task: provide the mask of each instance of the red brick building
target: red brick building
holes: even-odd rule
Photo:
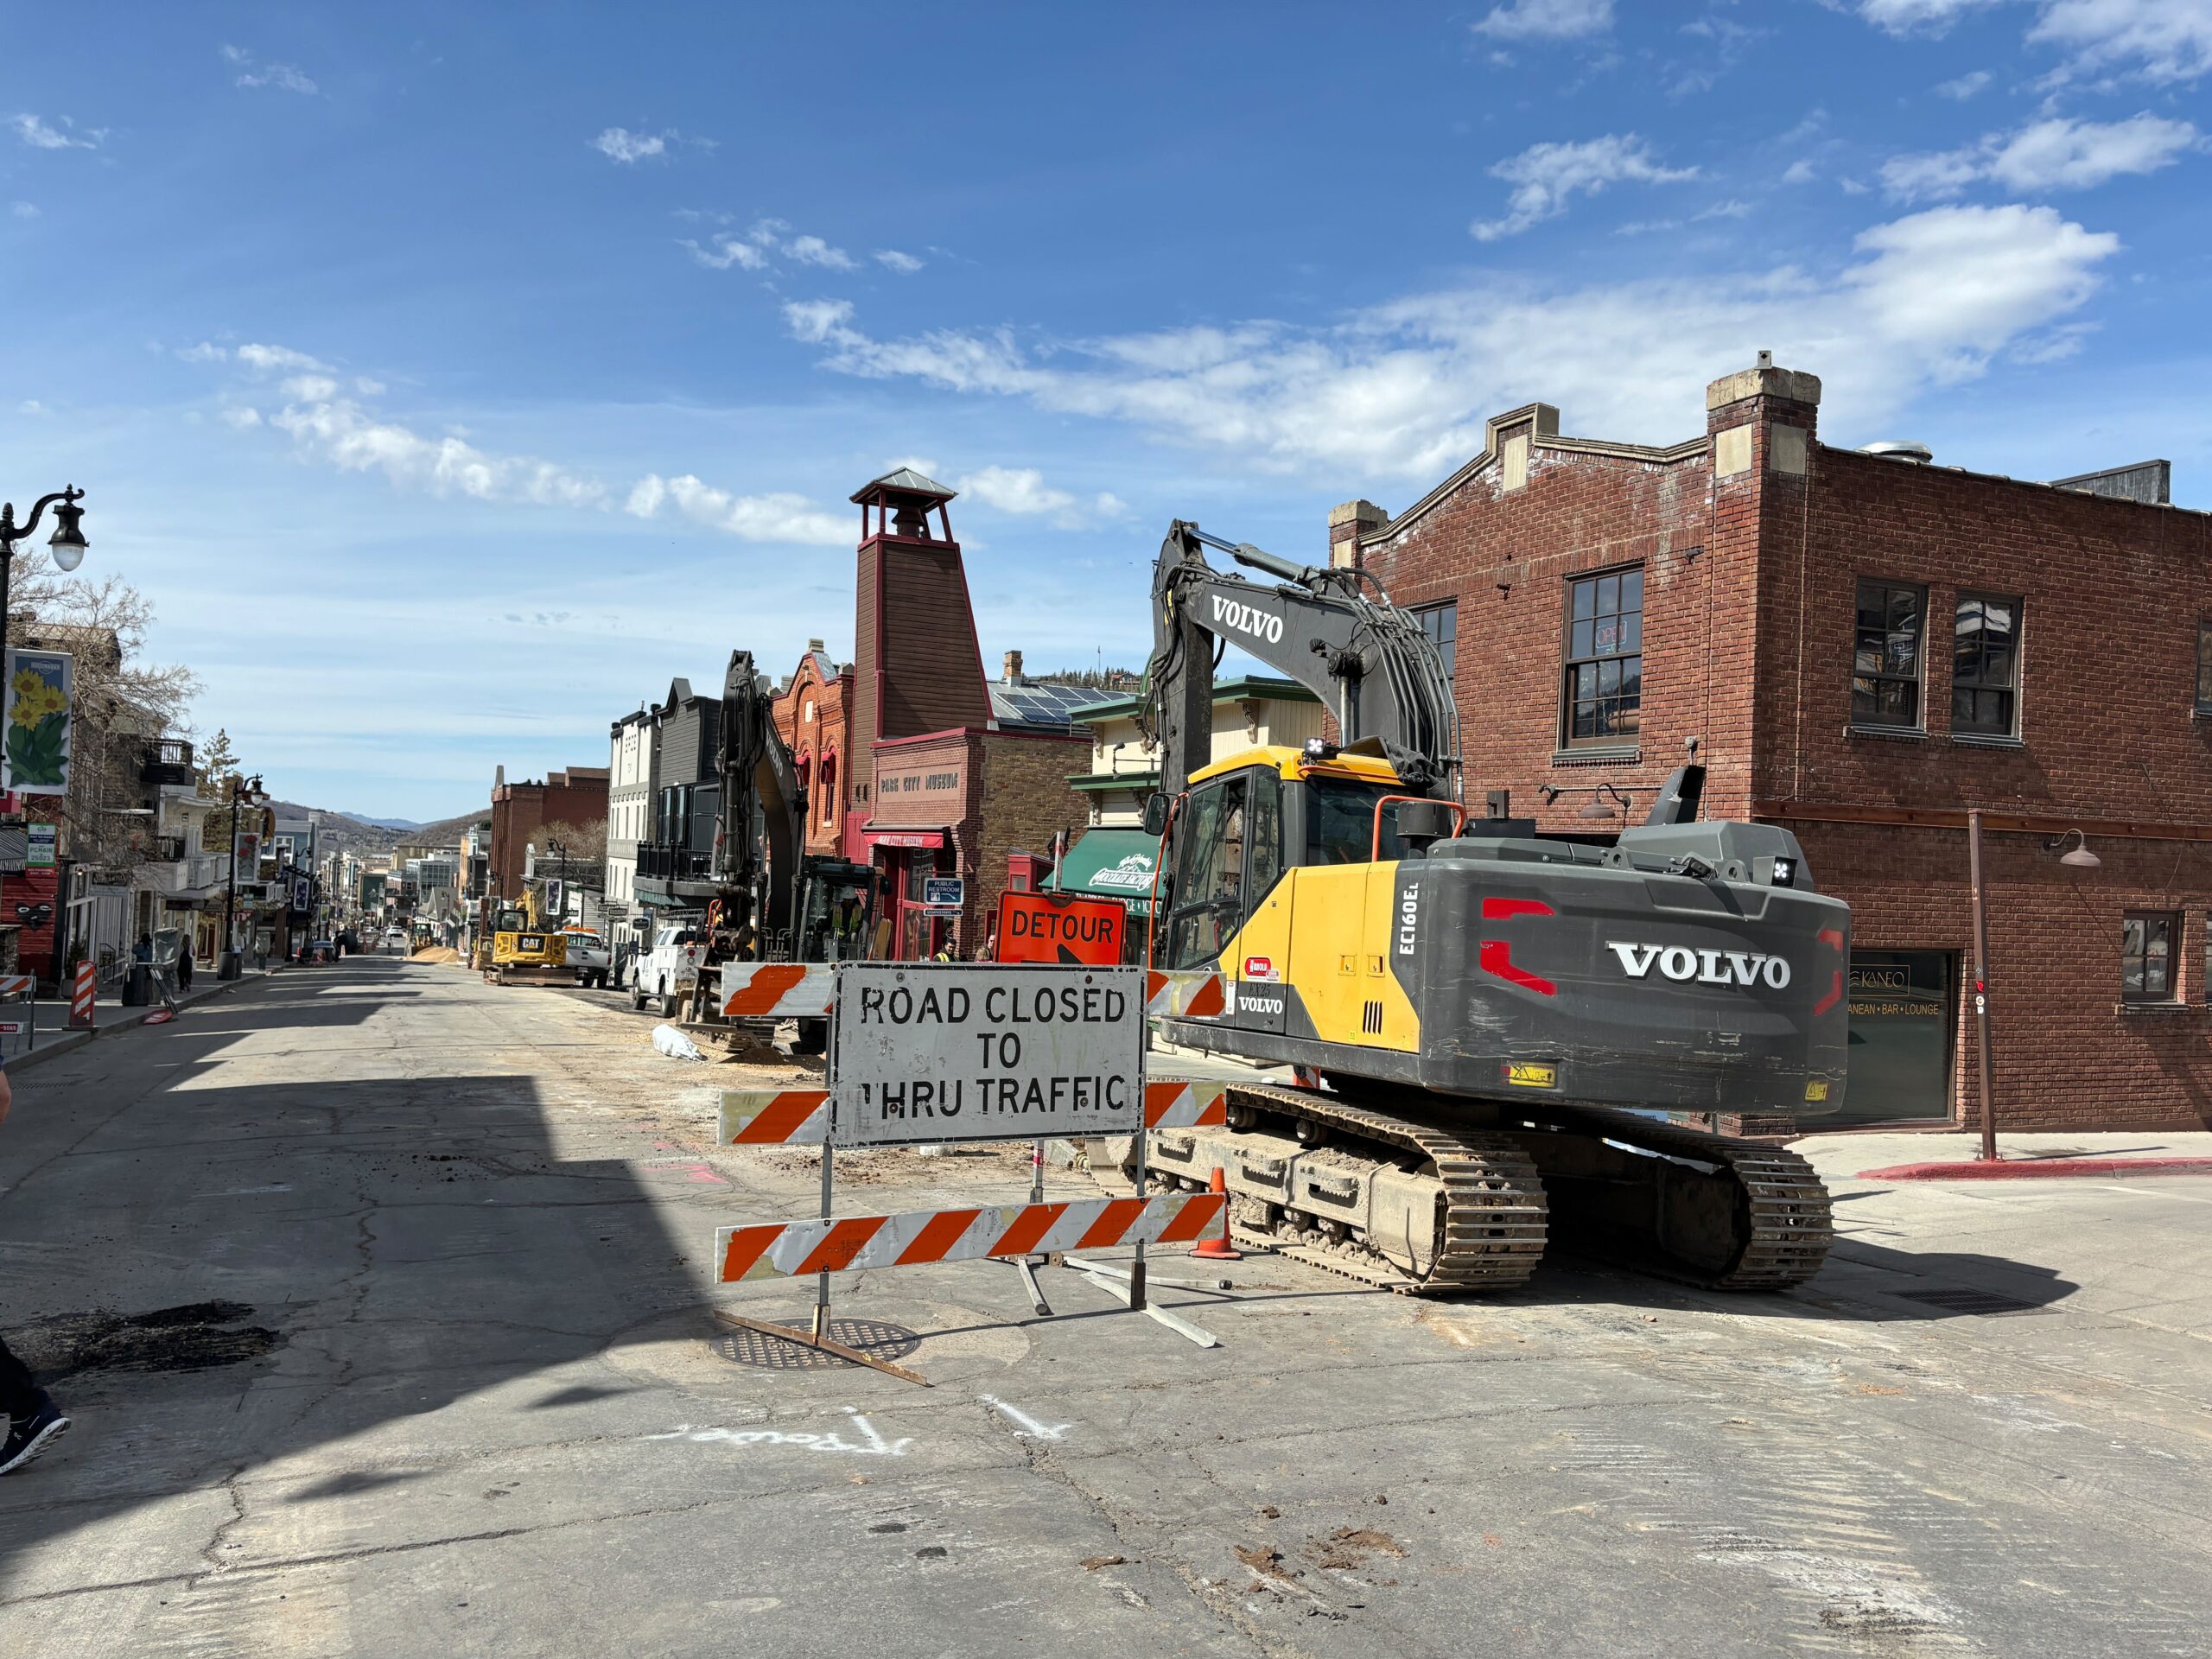
[[[2168,1129],[2212,1126],[2212,518],[2164,505],[2163,463],[2045,485],[1821,444],[1818,378],[1766,364],[1709,386],[1705,433],[1666,448],[1561,437],[1556,410],[1537,404],[1490,421],[1484,450],[1394,520],[1364,501],[1331,513],[1332,557],[1362,563],[1452,653],[1474,810],[1496,789],[1551,832],[1590,833],[1593,801],[1639,818],[1694,739],[1709,770],[1705,812],[1784,823],[1802,839],[1815,879],[1853,906],[1852,1076],[1845,1120],[1942,1124],[1967,1119],[1976,1099],[1966,811],[1983,808],[1995,1102],[2006,1128]],[[2061,863],[2078,828],[2098,866]]]
[[[851,499],[863,507],[857,588],[848,786],[843,829],[845,855],[883,873],[877,915],[892,922],[889,954],[906,960],[925,957],[945,947],[971,957],[986,944],[1013,851],[1047,852],[1058,833],[1077,834],[1089,819],[1085,802],[1067,783],[1089,759],[1089,733],[1072,728],[1068,711],[1097,697],[1094,690],[1033,683],[1022,677],[1020,652],[1007,652],[1001,681],[986,680],[959,547],[949,531],[949,490],[905,467],[868,484]],[[931,878],[960,878],[958,906],[929,904]]]
[[[848,759],[851,753],[849,715],[855,671],[850,664],[841,667],[826,656],[823,640],[814,639],[784,690],[774,698],[772,714],[779,733],[791,754],[810,806],[804,851],[815,856],[840,855]]]
[[[565,772],[551,772],[541,781],[505,782],[503,766],[493,789],[491,846],[488,867],[494,895],[512,900],[521,896],[525,849],[539,828],[549,822],[581,825],[607,818],[610,772],[607,767],[571,767]]]

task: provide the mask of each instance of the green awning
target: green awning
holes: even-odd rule
[[[1053,880],[1047,882],[1048,890],[1122,899],[1140,906],[1150,902],[1160,841],[1139,829],[1092,828],[1070,849]]]

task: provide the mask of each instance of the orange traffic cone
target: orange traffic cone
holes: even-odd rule
[[[1215,1260],[1243,1260],[1243,1253],[1235,1249],[1230,1243],[1230,1226],[1228,1204],[1224,1202],[1222,1217],[1222,1229],[1220,1236],[1202,1238],[1191,1253],[1195,1257]],[[1221,1166],[1214,1166],[1209,1188],[1212,1193],[1226,1197],[1224,1173]]]

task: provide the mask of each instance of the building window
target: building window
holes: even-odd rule
[[[1953,686],[1953,728],[1955,733],[1999,738],[2015,737],[2021,606],[2018,599],[1963,593],[1958,599],[1955,620]]]
[[[1643,573],[1641,567],[1568,580],[1561,738],[1566,747],[1634,743],[1640,733]]]
[[[2212,715],[2212,620],[2201,620],[2198,626],[2197,640],[2196,707],[2200,715]]]
[[[2122,1000],[2127,1002],[2164,1002],[2176,1000],[2173,944],[2178,932],[2177,918],[2171,912],[2132,912],[2124,917],[2122,927]]]
[[[821,821],[826,827],[834,822],[837,795],[837,761],[836,753],[832,751],[823,755],[821,769]]]
[[[1864,727],[1921,729],[1922,639],[1927,590],[1918,586],[1863,580],[1858,583],[1856,639],[1853,682],[1852,724]]]
[[[1415,608],[1412,613],[1438,649],[1446,680],[1456,684],[1456,601],[1437,605]]]

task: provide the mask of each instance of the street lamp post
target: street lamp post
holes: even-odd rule
[[[69,486],[62,492],[47,495],[36,500],[26,522],[19,527],[15,524],[12,503],[0,504],[0,632],[4,632],[13,560],[18,543],[29,537],[37,528],[48,506],[54,505],[57,527],[48,544],[55,563],[63,572],[74,571],[90,546],[79,528],[83,510],[76,505],[85,493]]]
[[[219,965],[219,980],[236,980],[242,975],[242,952],[238,949],[235,928],[236,877],[239,837],[239,807],[242,798],[257,805],[263,798],[261,776],[257,774],[246,780],[233,775],[230,781],[231,838],[223,954]]]

